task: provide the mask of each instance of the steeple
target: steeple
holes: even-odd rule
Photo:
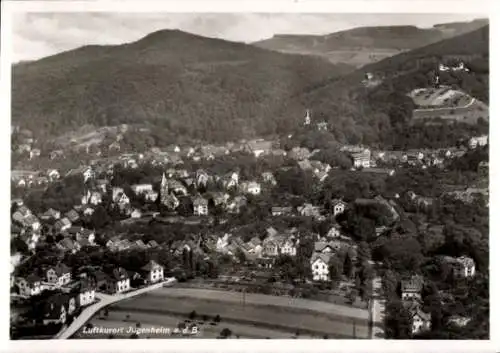
[[[304,125],[310,125],[311,122],[310,113],[309,109],[306,110],[306,115],[304,119]]]

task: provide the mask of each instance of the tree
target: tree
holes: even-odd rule
[[[330,258],[330,260],[328,266],[330,279],[332,282],[336,282],[340,280],[342,276],[343,270],[343,264],[341,260],[335,255]]]
[[[192,310],[194,311],[190,312],[189,317],[189,319],[194,320],[195,320],[197,315],[196,312],[197,311]]]
[[[382,286],[386,296],[388,297],[392,297],[398,294],[397,293],[397,292],[399,281],[398,277],[397,277],[395,272],[389,269],[385,271],[383,276],[382,279]]]
[[[217,314],[214,319],[214,322],[218,323],[221,322],[221,319],[220,315]]]
[[[343,273],[347,278],[351,278],[353,276],[354,270],[354,265],[350,255],[347,252],[344,257],[345,257],[343,265]]]
[[[236,253],[235,255],[238,260],[239,263],[242,264],[246,263],[247,257],[246,259],[246,254],[244,252],[241,248],[237,248]]]
[[[231,336],[232,335],[232,331],[230,329],[226,328],[225,328],[221,330],[220,336],[223,338],[227,338]]]
[[[363,241],[359,243],[357,252],[357,256],[358,264],[362,264],[366,261],[371,259],[371,253],[370,249],[368,245],[365,241]]]
[[[100,229],[106,226],[111,220],[107,212],[103,206],[100,205],[95,208],[94,212],[91,216],[89,224],[89,227],[95,229]]]
[[[412,328],[411,323],[411,319],[408,311],[405,309],[400,301],[389,301],[386,307],[386,314],[384,319],[385,327],[385,332],[386,338],[391,339],[409,339],[411,336]]]

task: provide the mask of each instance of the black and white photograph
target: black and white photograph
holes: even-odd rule
[[[71,340],[147,339],[446,340],[490,340],[489,181],[490,30],[488,13],[373,13],[155,12],[75,12],[19,11],[11,14],[10,114],[10,340]]]

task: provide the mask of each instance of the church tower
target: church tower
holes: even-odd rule
[[[163,173],[163,174],[160,187],[160,199],[162,204],[165,205],[168,203],[169,195],[169,191],[167,179],[165,173]]]
[[[306,126],[310,125],[311,122],[310,113],[309,109],[306,110],[306,115],[304,119],[304,125]]]

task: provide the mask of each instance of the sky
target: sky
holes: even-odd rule
[[[472,20],[482,16],[475,14],[416,14],[412,13],[402,14],[391,13],[387,14],[306,14],[288,13],[284,14],[244,13],[207,14],[197,13],[111,13],[107,12],[51,13],[16,13],[13,17],[13,61],[33,60],[90,44],[120,44],[137,40],[154,31],[162,29],[178,29],[200,35],[234,41],[251,42],[269,38],[276,34],[325,34],[360,26],[399,25],[415,25],[421,27],[428,27],[440,23]]]

